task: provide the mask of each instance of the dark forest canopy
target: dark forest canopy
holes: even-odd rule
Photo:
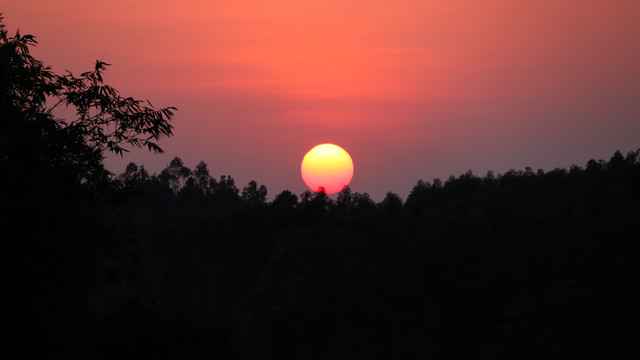
[[[347,187],[333,201],[324,193],[282,191],[268,201],[267,188],[253,181],[240,189],[229,175],[214,177],[204,161],[191,170],[177,157],[159,174],[150,175],[142,165],[130,164],[120,176],[110,175],[103,166],[103,151],[122,152],[125,146],[143,146],[159,152],[156,141],[171,134],[172,108],[155,110],[102,85],[103,62],[79,77],[56,75],[28,54],[34,38],[18,35],[11,37],[0,27],[0,198],[5,210],[2,220],[9,315],[6,353],[12,358],[151,358],[292,359],[394,359],[455,358],[510,359],[639,358],[637,345],[640,295],[636,288],[640,271],[640,151],[614,154],[609,160],[545,172],[528,169],[481,177],[468,173],[445,180],[418,181],[405,201],[391,191],[379,204]],[[75,119],[55,119],[45,100],[54,98],[78,109]]]
[[[202,201],[214,203],[221,197],[236,203],[267,204],[267,188],[263,185],[258,186],[257,181],[250,181],[248,185],[240,190],[231,176],[222,174],[218,180],[210,174],[208,165],[201,160],[193,170],[186,166],[179,157],[175,157],[159,174],[150,175],[144,166],[130,163],[122,174],[114,178],[131,190],[141,190],[145,187],[165,187],[167,197],[176,200],[186,197],[199,197]],[[503,174],[495,175],[491,170],[482,178],[469,171],[459,177],[451,176],[445,181],[435,178],[432,183],[419,180],[409,194],[406,205],[415,209],[421,203],[427,203],[434,199],[437,193],[455,193],[460,196],[480,190],[484,187],[496,187],[499,183],[529,180],[532,184],[549,181],[543,179],[551,179],[566,176],[577,178],[587,173],[591,174],[608,170],[617,163],[631,165],[637,164],[640,159],[639,150],[622,155],[618,150],[608,162],[601,160],[590,160],[584,168],[576,165],[571,166],[569,170],[560,167],[545,173],[541,168],[534,172],[528,167],[524,170],[511,170]],[[376,204],[367,193],[353,193],[349,186],[339,193],[335,201],[326,197],[327,206],[333,206],[341,208],[354,208],[372,206],[385,207],[394,204],[398,209],[405,204],[397,194],[389,191],[381,202]],[[306,191],[300,195],[300,201],[306,202],[324,195],[310,191]],[[272,202],[276,202],[282,196],[291,195],[296,199],[292,203],[292,208],[298,205],[298,197],[287,190],[273,198]],[[464,189],[469,186],[473,189]]]

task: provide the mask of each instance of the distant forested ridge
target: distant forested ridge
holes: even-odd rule
[[[9,36],[0,23],[0,194],[4,249],[7,346],[3,352],[10,358],[69,358],[290,359],[597,359],[639,358],[640,312],[640,150],[566,169],[512,171],[480,177],[470,173],[444,180],[418,181],[405,201],[391,192],[378,204],[366,194],[344,189],[334,201],[322,193],[284,191],[269,198],[267,188],[253,181],[239,188],[231,176],[214,174],[203,161],[191,170],[177,157],[159,174],[149,174],[142,165],[130,164],[122,175],[110,174],[103,166],[105,152],[125,153],[128,147],[144,147],[160,153],[157,141],[172,134],[173,107],[159,109],[120,94],[101,81],[107,64],[97,62],[94,70],[80,75],[57,76],[28,53],[35,40],[28,36]],[[53,115],[51,98],[77,110],[75,119],[58,119]]]

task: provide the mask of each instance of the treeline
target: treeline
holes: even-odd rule
[[[267,202],[267,189],[252,181],[240,190],[230,176],[213,177],[203,162],[191,171],[177,158],[157,176],[132,163],[121,176],[113,176],[103,167],[104,152],[124,153],[131,146],[162,152],[157,141],[171,134],[172,107],[158,109],[120,93],[102,82],[107,64],[97,61],[94,70],[81,74],[57,75],[28,53],[36,41],[29,35],[10,36],[0,21],[0,194],[4,276],[4,357],[14,359],[117,359],[130,357],[169,359],[391,359],[460,358],[503,359],[638,358],[640,251],[640,151],[614,154],[611,159],[547,172],[527,170],[479,177],[469,173],[442,181],[418,182],[405,201],[391,192],[378,204],[365,195],[345,189],[334,202],[322,193],[294,194],[285,190]],[[53,115],[57,106],[66,106],[77,111],[74,119],[58,119]]]
[[[117,224],[122,248],[110,271],[100,270],[107,279],[98,292],[109,299],[109,317],[100,321],[113,327],[106,354],[120,356],[116,349],[136,350],[161,356],[207,356],[212,353],[231,358],[321,358],[479,358],[496,359],[624,357],[637,351],[636,344],[639,298],[637,289],[640,222],[640,150],[623,156],[619,151],[608,161],[589,161],[586,166],[535,172],[529,169],[479,177],[469,173],[443,181],[417,182],[405,202],[391,192],[379,203],[345,188],[333,202],[325,194],[306,192],[299,197],[286,190],[267,202],[267,189],[252,181],[240,191],[230,176],[212,177],[202,162],[191,172],[177,157],[158,175],[150,176],[143,167],[132,164],[118,177],[130,194],[108,214],[113,224]]]

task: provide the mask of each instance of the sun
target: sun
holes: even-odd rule
[[[302,179],[311,190],[318,192],[323,188],[327,194],[331,194],[339,192],[351,182],[354,171],[354,166],[350,155],[342,147],[332,144],[327,143],[316,146],[306,153],[302,161],[301,168]]]

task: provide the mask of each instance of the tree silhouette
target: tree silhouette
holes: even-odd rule
[[[124,173],[119,176],[120,180],[121,180],[129,185],[138,185],[138,186],[142,183],[150,180],[150,176],[144,167],[145,166],[138,166],[132,162],[126,166]]]
[[[217,202],[222,208],[234,205],[240,201],[239,190],[235,185],[235,180],[231,176],[225,175],[221,175],[219,180],[217,182],[213,183],[212,196],[215,202]]]
[[[191,170],[188,167],[187,168],[179,157],[174,157],[165,169],[163,169],[158,178],[164,185],[169,187],[173,192],[177,194],[185,185],[188,179],[191,174]]]
[[[347,209],[352,207],[353,205],[353,196],[351,190],[349,186],[345,186],[338,194],[336,205],[341,208],[345,208]]]
[[[37,44],[33,36],[19,34],[9,36],[0,16],[0,193],[3,205],[8,210],[2,221],[8,234],[15,234],[5,242],[5,254],[10,258],[6,263],[13,278],[8,290],[14,300],[10,306],[20,319],[9,319],[11,345],[6,352],[10,357],[34,358],[55,354],[89,354],[91,350],[84,351],[82,343],[95,341],[87,337],[88,330],[99,324],[97,309],[105,304],[94,300],[102,298],[101,291],[107,288],[125,288],[126,282],[122,276],[134,268],[135,250],[131,236],[112,222],[114,214],[109,210],[118,204],[120,187],[105,168],[103,162],[105,150],[121,154],[128,146],[145,147],[154,152],[162,151],[156,141],[171,134],[170,122],[174,108],[155,109],[137,100],[120,96],[116,90],[103,84],[102,74],[108,64],[97,62],[94,70],[75,77],[71,74],[57,75],[30,54],[30,49]],[[60,119],[55,116],[55,108],[60,105],[75,108],[77,119]],[[125,179],[146,182],[144,171],[130,167]],[[109,297],[120,295],[116,290]]]
[[[384,199],[380,202],[379,206],[385,218],[392,221],[396,221],[402,218],[403,206],[403,202],[400,196],[392,192],[387,192]]]
[[[358,209],[362,211],[370,211],[374,209],[376,205],[374,201],[371,199],[368,193],[357,193],[357,192],[353,194],[352,202],[353,200],[353,206]]]
[[[256,181],[253,180],[249,182],[248,186],[244,187],[242,191],[242,200],[250,204],[254,204],[255,205],[260,204],[264,204],[266,201],[267,193],[267,189],[263,184],[258,188]]]
[[[210,195],[213,187],[215,187],[216,182],[214,178],[212,178],[205,162],[204,161],[200,161],[192,172],[191,176],[193,179],[196,187],[201,191],[203,195]]]
[[[294,209],[298,204],[298,197],[290,191],[286,190],[275,196],[274,200],[271,204],[272,207],[280,209]]]

